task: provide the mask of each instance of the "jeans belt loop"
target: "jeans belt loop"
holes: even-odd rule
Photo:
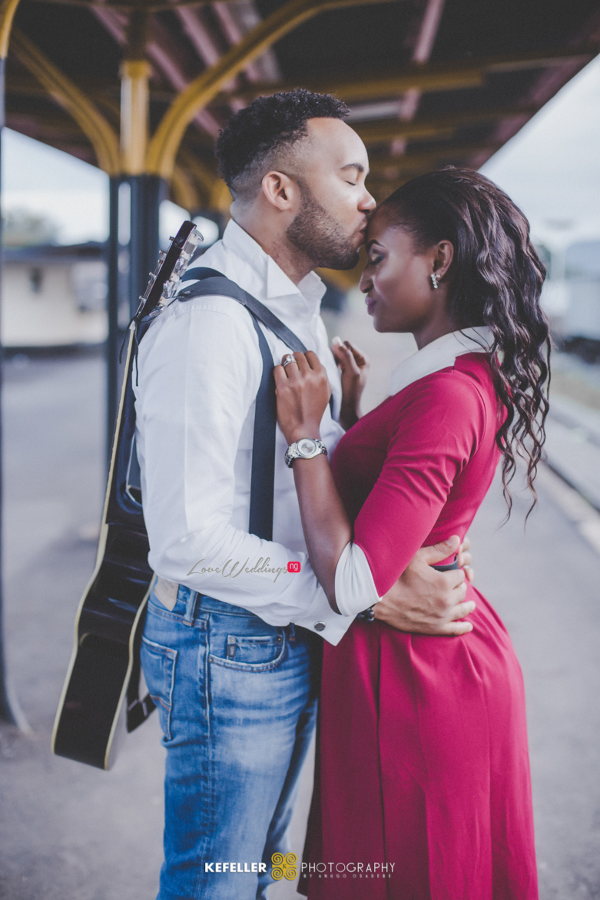
[[[190,590],[187,601],[185,615],[183,619],[183,623],[191,627],[194,623],[196,604],[198,597],[198,591]]]

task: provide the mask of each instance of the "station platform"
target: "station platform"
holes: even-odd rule
[[[0,731],[0,898],[19,900],[154,900],[161,860],[163,750],[156,716],[127,738],[112,772],[104,772],[50,755],[50,739],[53,720],[71,651],[75,612],[94,563],[103,488],[103,361],[98,355],[22,360],[7,362],[4,396],[5,446],[5,581],[8,664],[13,684],[32,731],[26,735],[6,725]],[[568,487],[547,469],[539,479],[539,504],[524,532],[525,497],[518,497],[510,523],[501,527],[505,510],[497,480],[471,528],[477,587],[490,599],[507,625],[521,661],[526,683],[542,900],[563,900],[567,897],[594,898],[600,879],[600,754],[598,750],[600,674],[600,607],[598,601],[600,549],[586,538]],[[370,403],[386,382],[386,373],[410,347],[385,336],[356,333],[350,316],[333,324],[342,337],[367,338],[375,375]],[[596,435],[592,407],[585,414],[563,393],[557,404],[548,445],[550,459],[566,458],[554,427],[583,428]],[[301,854],[312,775],[307,767],[292,838],[293,849]],[[296,895],[293,883],[280,883],[271,889],[272,900],[290,900]],[[593,523],[600,520],[590,505],[583,502]]]

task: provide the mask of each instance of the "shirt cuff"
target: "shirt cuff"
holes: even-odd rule
[[[319,634],[326,641],[334,646],[339,643],[354,620],[354,615],[340,615],[332,609],[325,593],[319,586],[316,598],[307,614],[293,619],[294,624]]]
[[[344,549],[337,563],[335,575],[335,597],[338,608],[344,617],[353,616],[377,603],[381,599],[378,595],[371,570],[364,552],[357,544],[349,542]]]

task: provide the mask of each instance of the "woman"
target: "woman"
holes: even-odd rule
[[[520,668],[504,625],[484,598],[469,584],[466,600],[477,600],[470,633],[455,638],[401,633],[378,621],[378,604],[420,546],[466,532],[489,487],[500,457],[506,499],[517,453],[527,460],[527,485],[532,488],[544,438],[549,345],[547,322],[538,304],[545,271],[529,240],[528,222],[507,196],[486,178],[470,170],[446,169],[409,181],[382,204],[370,222],[367,239],[368,261],[360,284],[377,331],[413,332],[419,351],[399,366],[392,379],[392,395],[353,425],[337,446],[331,469],[321,455],[292,461],[310,560],[332,606],[347,615],[374,606],[374,620],[357,618],[338,647],[324,647],[317,773],[309,831],[308,861],[317,865],[307,883],[309,900],[384,900],[533,900],[538,897],[523,686]],[[279,423],[289,443],[319,438],[319,423],[330,393],[326,376],[314,353],[298,354],[275,369]],[[358,371],[348,352],[343,379],[358,382]]]

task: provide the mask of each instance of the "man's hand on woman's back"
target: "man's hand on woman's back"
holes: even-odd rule
[[[459,548],[459,537],[453,536],[447,540],[419,550],[397,582],[374,607],[375,618],[401,631],[442,636],[460,635],[472,631],[473,625],[467,621],[459,621],[475,610],[475,603],[471,601],[465,602],[467,583],[474,578],[471,566],[470,542],[467,537]],[[460,568],[441,573],[432,567],[457,552]]]

